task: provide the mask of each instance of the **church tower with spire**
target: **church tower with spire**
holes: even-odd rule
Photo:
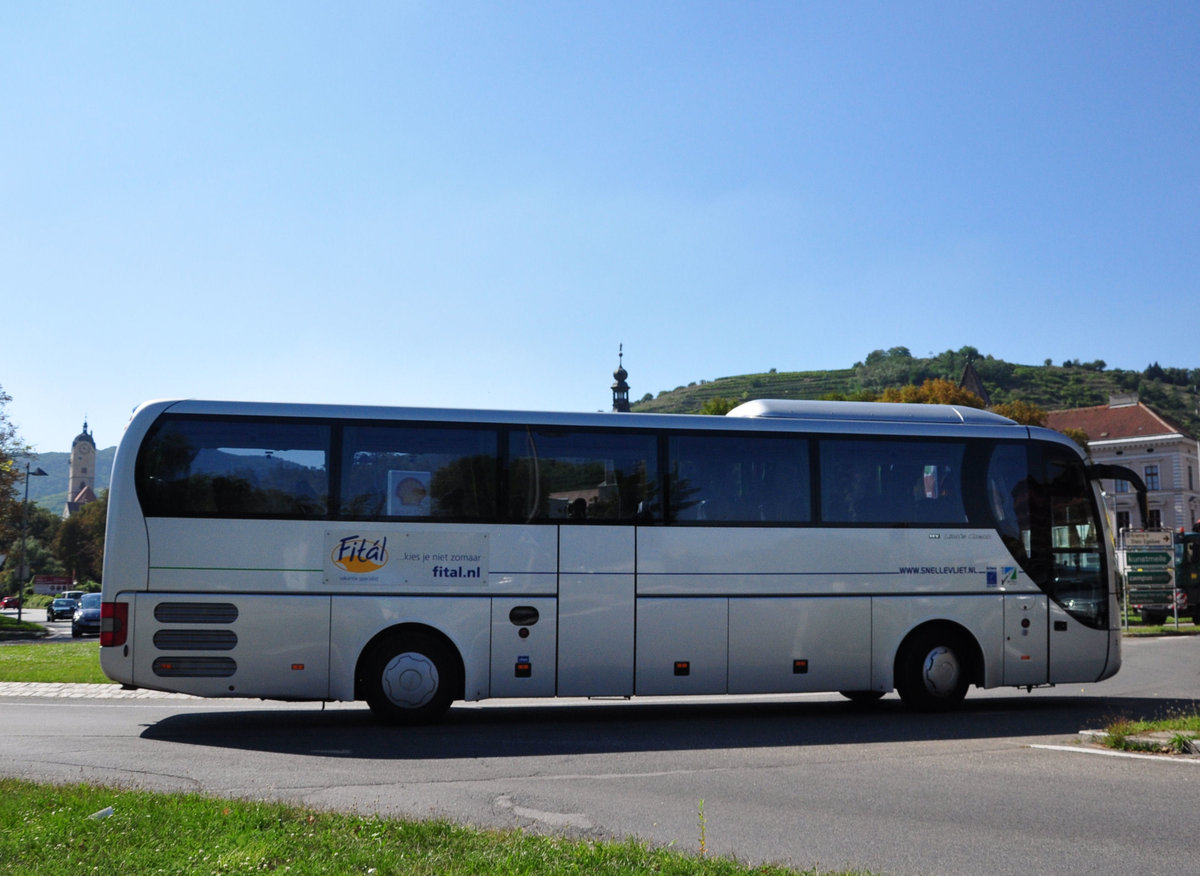
[[[62,516],[66,518],[86,504],[96,500],[95,488],[96,454],[96,446],[85,419],[82,432],[73,440],[69,464],[69,478],[67,502]]]
[[[612,373],[616,381],[612,384],[613,402],[613,412],[630,412],[629,392],[630,388],[626,381],[628,374],[623,367],[623,343],[619,347],[619,367]]]

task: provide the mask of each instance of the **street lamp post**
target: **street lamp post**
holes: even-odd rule
[[[18,609],[17,620],[19,624],[22,620],[24,589],[27,575],[25,566],[26,556],[25,552],[28,523],[28,505],[29,477],[34,476],[49,476],[46,472],[39,467],[34,471],[30,472],[30,463],[26,461],[25,470],[25,481],[20,544],[20,557],[17,568],[18,586],[17,584]]]

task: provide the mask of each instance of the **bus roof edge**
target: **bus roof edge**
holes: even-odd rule
[[[1014,421],[995,413],[965,406],[953,405],[883,402],[857,402],[814,400],[759,399],[742,403],[725,416],[817,420],[856,420],[899,423],[1002,425],[1016,425]]]

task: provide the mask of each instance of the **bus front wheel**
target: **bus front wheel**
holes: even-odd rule
[[[921,711],[944,711],[956,707],[964,698],[972,676],[971,652],[963,636],[950,630],[932,629],[916,633],[905,643],[897,657],[895,682],[898,693],[907,706]]]
[[[435,721],[444,715],[451,705],[456,689],[456,665],[446,645],[434,636],[420,632],[412,632],[391,637],[375,645],[366,659],[363,677],[366,701],[374,713],[387,722],[397,724],[423,724]]]

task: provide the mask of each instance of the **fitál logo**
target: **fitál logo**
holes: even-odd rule
[[[349,573],[364,574],[376,571],[388,563],[387,537],[373,540],[356,534],[339,540],[331,553],[331,559],[335,566]]]

